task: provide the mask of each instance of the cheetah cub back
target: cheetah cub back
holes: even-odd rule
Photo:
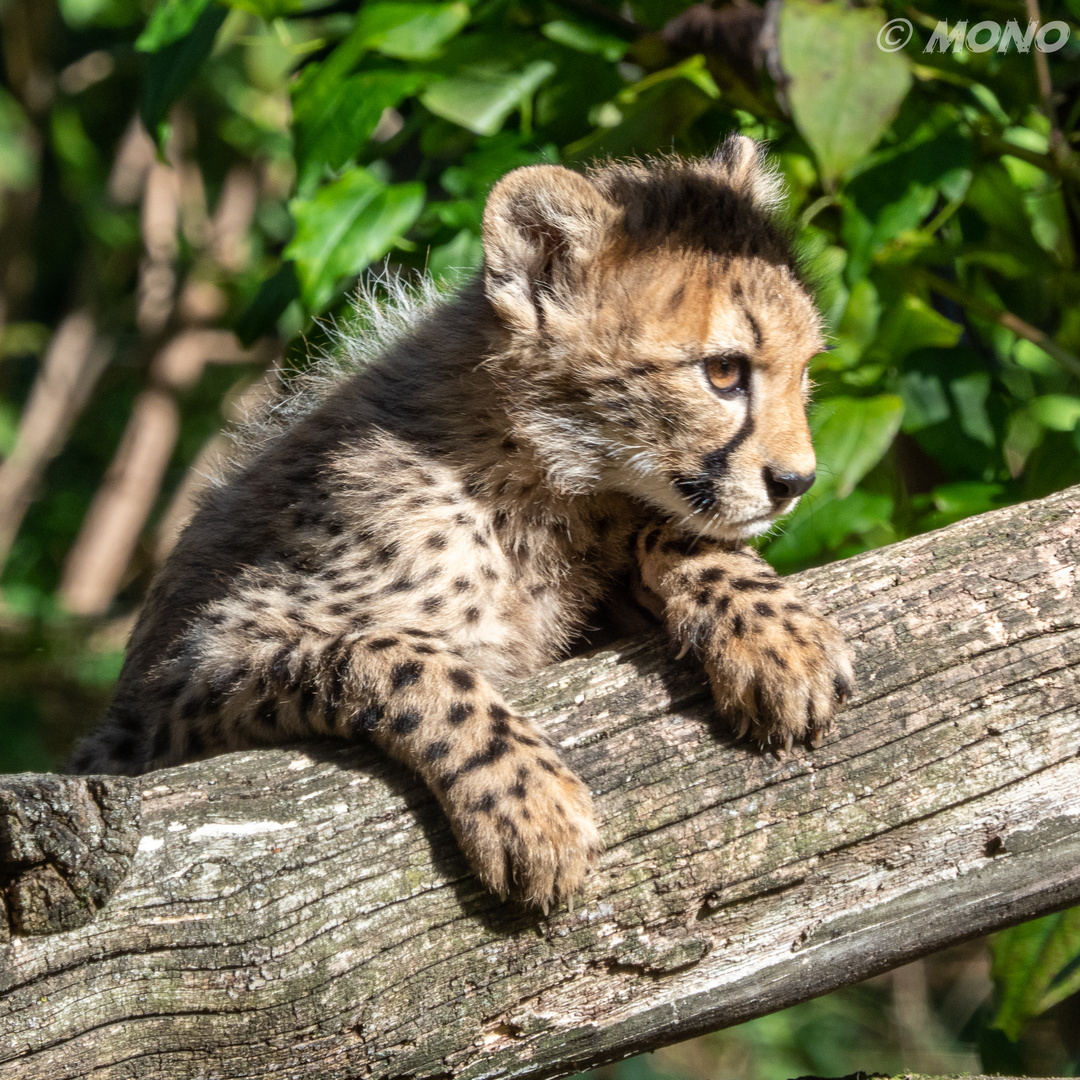
[[[732,137],[709,159],[608,164],[583,175],[550,165],[516,170],[495,186],[484,213],[484,269],[462,291],[422,313],[372,361],[339,382],[210,490],[152,587],[131,641],[114,702],[102,727],[75,751],[73,770],[134,774],[235,749],[324,735],[369,740],[414,769],[436,794],[471,865],[490,889],[543,906],[576,892],[601,847],[588,792],[537,726],[507,706],[505,687],[560,657],[598,604],[628,587],[704,665],[721,711],[740,732],[773,746],[821,737],[852,687],[849,653],[838,632],[744,544],[793,507],[814,480],[815,460],[805,416],[808,360],[823,347],[818,314],[801,285],[786,234],[773,217],[778,185],[749,139]]]

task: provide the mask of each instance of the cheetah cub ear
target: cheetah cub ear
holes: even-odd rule
[[[705,169],[719,170],[733,189],[742,192],[755,204],[765,209],[774,209],[783,202],[783,186],[779,174],[765,162],[763,145],[743,135],[731,135],[719,147],[712,159],[705,159]]]
[[[536,333],[542,318],[542,293],[548,291],[558,292],[572,286],[580,271],[605,248],[620,212],[584,177],[560,166],[531,166],[512,171],[495,186],[487,201],[483,218],[484,276],[486,293],[497,313],[519,332]]]

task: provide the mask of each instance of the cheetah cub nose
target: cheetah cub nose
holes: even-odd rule
[[[784,472],[778,472],[770,467],[766,467],[764,471],[764,478],[766,487],[773,502],[778,505],[786,500],[800,496],[809,490],[815,481],[816,473],[811,473],[806,475]]]

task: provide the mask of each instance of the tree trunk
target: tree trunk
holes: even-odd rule
[[[132,800],[121,781],[83,793],[80,813],[95,826],[82,849],[21,795],[0,818],[13,937],[0,947],[0,1076],[32,1080],[131,1078],[370,1077],[388,1080],[542,1078],[576,1071],[791,1005],[970,937],[1080,902],[1080,608],[1077,578],[1080,487],[800,575],[823,608],[833,611],[858,651],[859,694],[824,745],[779,759],[738,744],[713,712],[702,672],[658,637],[633,641],[547,669],[511,695],[527,714],[540,718],[594,792],[607,850],[574,909],[545,917],[489,896],[470,874],[433,799],[408,773],[365,748],[327,744],[231,755],[141,777],[141,838],[128,875],[90,922],[41,937],[25,934],[43,920],[71,927],[96,909],[130,843]],[[68,890],[58,902],[41,882],[44,866]]]

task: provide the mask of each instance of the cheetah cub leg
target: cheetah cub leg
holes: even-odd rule
[[[227,625],[199,638],[196,659],[183,674],[169,714],[158,733],[155,764],[197,758],[205,751],[280,743],[322,734],[372,742],[416,771],[438,797],[467,858],[484,883],[504,898],[512,893],[546,910],[555,899],[572,897],[601,849],[588,789],[560,760],[552,744],[532,722],[512,713],[496,690],[455,652],[421,631],[290,636],[273,639],[252,636],[244,627]],[[227,745],[218,735],[229,732]]]
[[[401,633],[356,640],[334,664],[334,701],[324,701],[331,731],[348,737],[367,736],[395,758],[415,769],[440,799],[460,845],[480,879],[503,898],[512,894],[547,911],[554,900],[573,897],[601,849],[589,792],[580,779],[562,764],[553,746],[533,723],[511,711],[495,689],[464,661],[433,640]]]
[[[850,649],[833,623],[810,608],[798,591],[779,577],[765,561],[748,548],[733,549],[711,539],[690,537],[671,524],[643,530],[636,539],[636,553],[643,585],[661,598],[667,629],[686,648],[694,648],[704,663],[718,707],[732,719],[741,738],[748,734],[762,745],[790,747],[794,740],[808,735],[815,746],[831,726],[834,715],[854,690]]]

